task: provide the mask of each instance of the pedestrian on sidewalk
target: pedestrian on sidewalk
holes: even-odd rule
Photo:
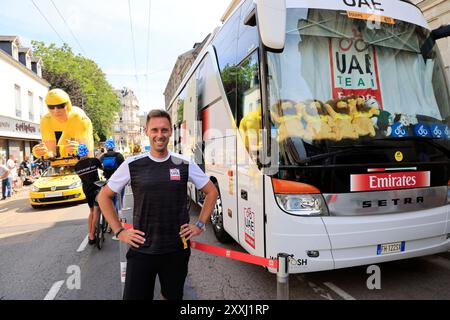
[[[15,166],[15,156],[10,154],[9,158],[6,163],[6,166],[8,170],[8,176],[4,179],[2,181],[2,189],[6,187],[6,192],[4,193],[4,197],[7,198],[12,196],[12,191],[13,175],[16,167]]]
[[[22,185],[21,184],[19,181],[18,166],[18,162],[16,158],[14,161],[14,166],[12,170],[11,169],[12,185],[12,189],[14,193],[17,193],[19,188],[21,188]]]
[[[1,200],[5,200],[7,197],[6,190],[7,192],[7,181],[9,174],[9,170],[6,165],[2,164],[0,164],[0,178],[2,181],[2,196]]]
[[[150,153],[127,158],[110,179],[99,195],[99,202],[102,212],[119,240],[132,246],[127,254],[127,270],[123,300],[153,299],[155,280],[157,274],[160,281],[162,298],[170,300],[179,300],[183,298],[184,285],[187,274],[190,255],[190,239],[202,233],[215,205],[218,195],[216,187],[198,166],[189,158],[169,152],[167,148],[172,132],[171,116],[163,110],[153,110],[148,114],[145,132],[150,141],[151,149]],[[130,181],[134,199],[133,230],[126,230],[122,227],[114,208],[113,199]],[[198,220],[195,224],[190,224],[186,198],[188,180],[194,183],[197,188],[207,195]]]

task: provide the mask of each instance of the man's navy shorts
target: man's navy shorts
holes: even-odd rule
[[[156,275],[158,275],[161,286],[161,293],[164,298],[168,300],[182,300],[185,280],[188,272],[188,264],[191,252],[190,248],[178,251],[173,253],[156,255],[150,254],[146,254],[130,249],[126,255],[127,259],[126,278],[123,300],[153,300],[154,290]]]

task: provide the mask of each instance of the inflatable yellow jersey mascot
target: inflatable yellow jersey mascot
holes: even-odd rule
[[[72,106],[69,96],[65,91],[59,89],[55,89],[48,92],[45,100],[50,112],[41,118],[40,126],[42,135],[42,143],[33,147],[33,154],[35,157],[54,158],[66,158],[76,155],[79,144],[85,144],[90,151],[88,157],[93,157],[94,144],[93,137],[93,130],[91,121],[82,109]]]

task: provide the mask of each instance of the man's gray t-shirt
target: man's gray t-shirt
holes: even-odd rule
[[[4,165],[0,165],[0,178],[4,176],[7,173],[9,173],[9,169]],[[5,179],[7,177],[6,175]]]
[[[208,183],[209,179],[198,166],[191,159],[178,154],[171,153],[164,159],[158,159],[146,154],[128,158],[116,171],[109,180],[108,186],[112,191],[119,193],[130,182],[133,193],[134,200],[133,221],[134,229],[145,232],[145,243],[138,249],[132,249],[143,253],[152,254],[163,254],[183,250],[183,243],[179,235],[181,225],[189,223],[189,214],[187,210],[187,182],[190,181],[194,183],[197,189],[201,189]]]

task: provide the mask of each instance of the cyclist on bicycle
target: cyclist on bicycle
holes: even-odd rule
[[[124,162],[124,158],[122,154],[118,152],[114,151],[115,147],[115,144],[113,139],[109,139],[105,141],[104,145],[107,150],[107,152],[100,157],[100,161],[102,162],[104,170],[104,175],[106,179],[109,179],[114,173],[120,165]]]
[[[89,158],[89,149],[83,144],[79,144],[77,155],[80,157],[80,161],[75,166],[75,170],[82,182],[83,188],[83,192],[85,193],[90,210],[88,222],[89,238],[89,245],[93,245],[96,243],[95,234],[95,225],[99,215],[100,210],[97,202],[96,197],[100,190],[100,188],[94,183],[100,180],[98,172],[98,169],[103,170],[103,166],[99,159],[95,158]]]
[[[103,164],[104,176],[108,181],[118,168],[125,160],[122,154],[118,152],[114,151],[115,147],[116,147],[113,139],[107,139],[104,144],[104,146],[107,150],[107,152],[101,155],[100,160]],[[117,195],[114,200],[115,208],[118,213],[119,208]],[[119,239],[113,235],[112,239],[117,241]],[[121,193],[121,197],[123,200],[124,193],[123,189]]]

